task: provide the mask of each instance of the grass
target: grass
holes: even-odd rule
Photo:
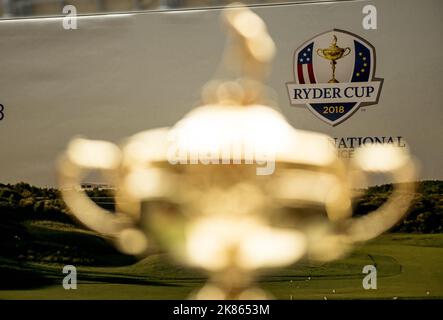
[[[156,254],[134,264],[124,265],[129,260],[120,256],[109,249],[107,244],[93,234],[56,223],[25,223],[25,230],[21,230],[20,237],[24,237],[26,243],[39,248],[40,255],[38,260],[34,251],[31,260],[24,250],[19,261],[10,256],[0,256],[0,299],[183,299],[203,285],[205,276],[193,270],[171,265],[164,254]],[[344,259],[321,265],[303,262],[294,266],[267,273],[260,278],[260,285],[279,299],[443,299],[443,234],[388,234],[355,249],[351,255]],[[103,256],[95,257],[92,265],[79,265],[77,269],[79,281],[78,290],[64,290],[61,284],[64,276],[62,272],[63,265],[68,263],[69,257],[60,258],[60,256],[78,254],[78,248],[96,250],[91,252],[85,251],[88,256],[99,255],[103,251]],[[377,264],[378,280],[378,290],[364,290],[362,286],[363,276],[362,271],[363,265]],[[12,243],[3,242],[4,247],[11,251]],[[109,263],[104,268],[105,261],[114,261],[113,265]],[[81,258],[77,261],[89,261]]]

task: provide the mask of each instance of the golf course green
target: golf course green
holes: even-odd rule
[[[387,234],[356,249],[346,258],[328,264],[315,264],[304,261],[296,265],[262,275],[259,279],[259,285],[270,292],[276,299],[436,299],[441,299],[443,295],[443,234]],[[1,268],[0,299],[183,299],[203,285],[205,276],[195,271],[174,266],[168,262],[163,254],[154,254],[147,258],[127,266],[111,267],[81,266],[77,267],[78,285],[77,290],[65,290],[62,285],[62,280],[65,275],[61,272],[64,264],[35,262],[19,263],[5,259],[0,260]],[[361,284],[366,275],[362,273],[363,266],[372,264],[377,267],[377,289],[365,290]]]

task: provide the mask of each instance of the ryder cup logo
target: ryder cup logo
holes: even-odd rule
[[[383,79],[375,78],[375,69],[376,63],[375,48],[367,41],[351,33],[341,30],[335,29],[321,34],[306,42],[295,51],[294,58],[294,72],[295,82],[287,83],[288,92],[291,104],[295,106],[305,105],[318,117],[329,124],[334,126],[339,124],[348,118],[362,106],[377,104],[381,90]]]

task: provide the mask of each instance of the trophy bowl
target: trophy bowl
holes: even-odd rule
[[[338,48],[334,48],[318,49],[317,51],[319,55],[322,54],[322,57],[328,60],[334,61],[340,59],[344,56],[345,56],[345,51],[347,52],[346,56],[350,50],[349,48],[345,48],[347,49],[336,47]]]
[[[344,57],[348,55],[351,51],[350,47],[342,48],[337,46],[337,38],[334,34],[333,39],[333,40],[330,46],[330,47],[323,49],[317,49],[317,54],[323,58],[324,58],[331,61],[335,61]]]

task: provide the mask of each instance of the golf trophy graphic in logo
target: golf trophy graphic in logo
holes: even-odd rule
[[[336,61],[348,55],[351,51],[352,50],[348,47],[344,49],[337,46],[337,38],[334,34],[333,38],[333,42],[332,42],[330,47],[326,49],[317,49],[317,54],[323,58],[324,58],[331,61],[330,62],[332,69],[332,78],[327,82],[330,83],[338,83],[337,79],[335,78],[335,74],[336,66],[337,62]]]
[[[359,107],[377,104],[381,90],[383,80],[375,77],[375,49],[370,43],[354,34],[341,30],[335,29],[328,32],[321,34],[306,42],[295,51],[294,58],[294,74],[295,82],[286,83],[288,90],[291,106],[307,106],[317,117],[334,126],[341,123],[357,111]]]

